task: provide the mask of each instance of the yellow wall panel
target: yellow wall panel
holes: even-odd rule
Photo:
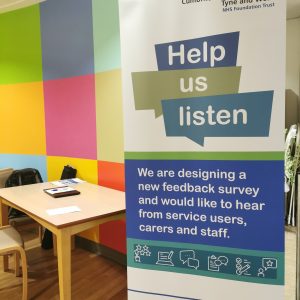
[[[124,159],[123,129],[122,95],[121,88],[121,70],[115,70],[111,71],[103,72],[95,74],[96,100],[97,126],[97,154],[98,160],[114,162],[123,163]]]
[[[35,82],[33,83],[28,83],[4,85],[0,85],[0,142],[0,153],[19,154],[28,154],[41,155],[46,154],[44,105],[43,88],[43,82]]]
[[[92,183],[97,184],[98,180],[97,160],[82,159],[78,158],[60,157],[48,156],[47,159],[48,177],[48,181],[59,180],[64,166],[66,165],[70,165],[77,170],[77,177],[88,182]]]
[[[101,237],[99,231],[99,226],[98,226],[91,229],[84,231],[79,234],[79,236],[87,239],[97,243],[101,243]],[[123,213],[121,214],[109,217],[103,219],[103,223],[108,222],[113,220],[124,219],[125,219],[125,214]]]
[[[71,165],[72,167],[77,169],[77,177],[91,183],[97,184],[98,178],[97,161],[93,160],[81,159],[77,158],[61,157],[47,156],[48,181],[59,180],[64,166],[67,165]],[[99,226],[88,230],[81,233],[80,236],[95,242],[99,243]]]
[[[100,243],[99,236],[99,226],[92,228],[88,230],[84,231],[77,235],[79,235],[79,236],[94,242],[96,243]]]

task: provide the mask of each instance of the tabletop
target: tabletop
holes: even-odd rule
[[[79,195],[70,196],[58,198],[54,198],[44,192],[44,189],[49,188],[55,188],[55,186],[49,182],[45,183],[40,183],[0,189],[0,196],[13,205],[20,208],[24,211],[36,216],[53,225],[58,228],[64,227],[73,224],[79,223],[82,221],[92,220],[125,212],[125,193],[120,191],[115,190],[84,182],[72,186],[75,190],[81,191]],[[80,211],[58,215],[50,216],[45,210],[60,208],[74,206],[79,207]]]

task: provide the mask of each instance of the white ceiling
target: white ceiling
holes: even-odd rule
[[[45,1],[46,0],[0,0],[0,13],[1,13],[17,9],[35,4]],[[300,0],[287,0],[287,19],[291,19],[300,17]]]
[[[9,11],[14,10],[28,6],[39,3],[44,1],[46,0],[0,0],[0,13],[8,12]]]

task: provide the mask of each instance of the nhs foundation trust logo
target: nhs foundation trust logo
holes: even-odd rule
[[[269,131],[274,91],[264,91],[244,93],[238,93],[242,67],[236,66],[239,40],[239,32],[232,32],[223,34],[155,45],[156,57],[159,71],[137,72],[132,73],[132,80],[136,110],[154,110],[156,119],[163,115],[166,133],[167,137],[186,137],[203,146],[205,137],[269,137]]]

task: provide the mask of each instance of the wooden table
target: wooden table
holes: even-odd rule
[[[8,206],[13,207],[25,213],[56,235],[57,243],[57,252],[60,300],[71,299],[71,236],[100,224],[107,220],[107,217],[113,216],[125,212],[125,193],[88,183],[81,183],[74,186],[75,189],[81,191],[80,195],[58,198],[54,198],[46,194],[42,189],[55,187],[50,183],[41,183],[37,184],[9,188],[0,189],[0,226],[8,225]],[[61,215],[49,216],[45,210],[69,206],[77,206],[82,210],[79,212],[69,213]]]

